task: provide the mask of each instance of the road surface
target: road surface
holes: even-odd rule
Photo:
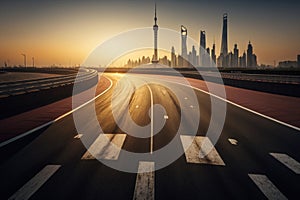
[[[95,105],[88,104],[75,112],[82,115],[82,131],[93,132],[98,136],[96,124],[100,124],[104,133],[90,141],[89,149],[100,154],[91,155],[81,141],[89,135],[76,131],[74,120],[74,115],[69,115],[51,125],[47,130],[20,151],[1,163],[0,171],[1,199],[135,199],[287,199],[298,199],[300,187],[300,156],[299,151],[300,133],[299,129],[289,127],[248,111],[225,101],[227,111],[223,130],[215,146],[210,144],[215,140],[205,136],[210,123],[220,123],[216,121],[211,121],[211,111],[212,99],[218,102],[217,107],[225,102],[221,99],[210,95],[200,90],[193,89],[197,102],[194,101],[192,94],[188,92],[191,87],[161,79],[150,78],[146,76],[136,75],[124,76],[111,74],[106,76],[112,81],[112,87],[95,100]],[[116,145],[130,152],[151,154],[142,160],[132,160],[132,164],[136,167],[137,173],[128,173],[113,169],[99,162],[95,157],[112,164],[125,162],[126,158],[124,152],[111,150],[109,144],[104,143],[103,136],[107,137]],[[150,158],[152,154],[171,142],[175,141],[176,147],[184,153],[167,167],[151,172],[161,164]],[[147,126],[147,131],[139,133],[148,138],[138,138],[118,126],[123,123],[124,129],[138,133],[136,127],[126,127],[131,118],[139,126]],[[198,157],[204,140],[213,148],[203,159]],[[196,137],[192,137],[186,130],[192,130],[198,115],[200,116]],[[160,104],[165,110],[164,114],[155,114],[155,104]],[[162,122],[166,121],[159,133],[155,134],[156,126]],[[129,116],[123,103],[129,100]],[[95,119],[89,111],[94,108],[97,118]],[[111,99],[114,99],[114,113],[112,113]],[[181,119],[183,119],[185,127],[180,128]],[[128,95],[130,91],[135,91],[132,96]],[[189,140],[192,146],[186,146]],[[150,169],[145,173],[142,169]]]

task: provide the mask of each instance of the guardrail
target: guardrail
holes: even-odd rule
[[[98,72],[96,70],[88,69],[81,69],[76,73],[68,75],[64,75],[57,77],[53,77],[40,79],[28,80],[24,80],[12,82],[8,82],[0,83],[0,99],[5,98],[11,96],[19,95],[27,93],[36,92],[43,90],[65,86],[73,84],[76,79],[76,82],[81,82],[94,78],[98,76]]]
[[[299,90],[300,82],[300,77],[296,75],[297,76],[277,75],[260,75],[256,77],[255,74],[250,77],[245,78],[244,75],[237,74],[234,76],[240,76],[234,78],[230,75],[226,77],[225,73],[221,73],[222,79],[218,78],[215,72],[202,72],[202,77],[198,72],[190,70],[185,70],[181,69],[179,73],[186,77],[198,79],[216,83],[221,83],[230,86],[270,93],[292,96],[296,97],[300,97],[300,88]],[[133,73],[150,74],[171,75],[178,75],[167,68],[143,69],[136,68],[129,72]],[[121,69],[124,71],[117,71],[125,73],[129,69]],[[105,70],[111,72],[117,72],[116,68],[115,71],[111,70]],[[276,79],[273,82],[272,78]]]
[[[243,80],[251,81],[266,82],[274,83],[293,84],[300,84],[300,76],[298,75],[292,75],[294,76],[289,75],[285,75],[259,74],[254,74],[236,73],[227,73],[221,72],[222,78],[232,79]]]
[[[57,77],[29,80],[25,80],[21,81],[0,83],[0,120],[26,111],[42,106],[52,103],[64,98],[70,97],[73,93],[73,87],[76,80],[76,84],[80,84],[80,92],[94,86],[98,83],[98,73],[96,70],[86,69],[80,69],[77,73],[73,73],[68,75],[64,75]]]

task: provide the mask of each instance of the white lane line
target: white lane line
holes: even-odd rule
[[[233,145],[237,145],[238,143],[238,141],[236,139],[230,138],[227,140]]]
[[[300,127],[297,127],[282,121],[276,119],[271,117],[258,112],[245,107],[233,102],[218,96],[200,89],[193,86],[189,86],[192,87],[194,89],[210,95],[214,97],[224,101],[235,106],[245,110],[252,113],[260,116],[267,119],[275,122],[288,127],[294,129],[298,131],[300,131]],[[177,83],[178,84],[186,86],[185,84]],[[174,82],[170,81],[170,82],[175,83],[177,82]]]
[[[74,139],[79,139],[84,135],[82,134],[76,134],[78,135],[74,136]]]
[[[133,200],[154,200],[154,171],[155,169],[154,162],[139,162],[138,171],[137,177],[136,180],[134,195]]]
[[[276,119],[258,112],[245,107],[233,102],[223,98],[211,93],[198,88],[193,86],[182,84],[184,83],[180,83],[168,80],[163,80],[163,81],[171,83],[176,84],[182,85],[186,87],[190,87],[194,89],[204,93],[212,96],[228,103],[245,110],[249,112],[253,113],[262,117],[280,124],[296,130],[299,131],[300,131],[300,127],[297,127],[293,125],[287,123]],[[160,79],[154,78],[154,79],[162,81],[162,79]],[[153,78],[152,76],[151,78]]]
[[[104,78],[106,78],[110,81],[110,85],[108,88],[98,95],[85,103],[70,111],[64,114],[53,120],[39,126],[26,132],[19,135],[3,142],[1,143],[0,144],[0,148],[9,144],[15,141],[33,133],[46,127],[54,123],[67,116],[80,109],[88,104],[92,102],[99,97],[104,94],[109,90],[110,90],[113,84],[112,80],[107,77]]]
[[[153,122],[154,123],[153,117],[154,113],[153,108],[154,110],[153,105],[153,94],[151,89],[149,85],[147,84],[148,90],[149,88],[150,95],[151,107],[150,111],[151,113],[150,112],[151,118],[151,126],[150,141],[150,154],[154,153],[153,152],[153,137],[154,133],[153,132],[154,126]]]
[[[215,148],[212,144],[208,137],[199,136],[195,136],[181,135],[180,137],[185,153],[186,161],[189,163],[207,164],[225,166],[225,164]],[[211,149],[213,149],[209,152],[206,152],[210,150]]]
[[[26,200],[30,198],[48,179],[62,166],[60,165],[48,165],[45,167],[29,181],[21,188],[14,194],[8,199],[10,200]]]
[[[258,174],[248,174],[248,175],[257,186],[267,198],[271,200],[283,199],[287,199],[278,189],[268,178],[267,176]]]
[[[297,174],[300,174],[300,163],[298,162],[297,161],[286,154],[278,153],[270,153],[271,157],[272,156],[287,167]]]
[[[94,159],[115,160],[119,159],[118,158],[123,145],[126,137],[126,134],[100,134],[99,136],[89,148],[86,152],[82,157],[81,159],[85,160]]]

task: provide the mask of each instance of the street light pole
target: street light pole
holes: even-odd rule
[[[21,54],[24,58],[24,65],[26,68],[26,54]]]
[[[32,62],[33,64],[32,65],[34,69],[35,63],[34,56],[33,58],[32,56]]]

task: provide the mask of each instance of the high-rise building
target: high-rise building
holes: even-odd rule
[[[242,56],[239,57],[238,66],[241,67],[242,67]]]
[[[188,58],[188,66],[191,66],[192,64],[192,53],[193,52],[189,51]]]
[[[243,67],[242,68],[246,67],[246,55],[245,50],[243,54],[240,58],[239,61],[239,67]]]
[[[163,56],[165,57],[159,59],[159,63],[166,66],[170,66],[169,60],[168,60],[167,56]]]
[[[223,54],[219,54],[221,55],[217,58],[217,67],[222,67],[223,61]]]
[[[202,46],[205,50],[206,48],[206,32],[204,31],[200,31],[200,46]]]
[[[300,55],[297,55],[297,65],[299,69],[300,67]]]
[[[177,66],[181,68],[182,66],[183,68],[183,62],[184,64],[183,59],[181,55],[178,55],[177,58]]]
[[[234,45],[233,57],[233,61],[232,65],[233,63],[232,67],[238,67],[239,52],[239,49],[237,48],[237,44]]]
[[[247,50],[247,67],[253,67],[254,63],[253,62],[253,47],[250,41],[249,42]]]
[[[228,26],[227,28],[228,24],[228,15],[226,12],[223,16],[223,27],[222,34],[221,49],[220,56],[224,57],[220,60],[222,60],[222,67],[227,67],[228,65],[228,57],[227,59],[228,51]]]
[[[182,50],[181,54],[182,60],[182,66],[180,67],[187,67],[188,65],[188,61],[187,46],[187,28],[182,25],[181,26],[181,35],[182,45],[181,43]]]
[[[234,57],[232,52],[229,52],[227,56],[228,62],[228,67],[232,67],[233,66],[234,58],[232,57]]]
[[[171,67],[176,67],[176,59],[175,50],[174,46],[172,46],[171,53]]]
[[[205,31],[200,31],[200,40],[199,55],[199,64],[200,66],[204,66],[205,64],[206,44],[206,35]]]
[[[186,59],[187,57],[187,31],[186,26],[185,28],[182,24],[181,26],[181,38],[182,42],[181,47],[182,47],[181,56]]]
[[[209,67],[211,66],[210,49],[209,47],[207,48],[206,49],[206,54],[204,56],[204,66]]]
[[[193,66],[197,66],[197,53],[194,45],[192,46],[192,50],[191,55],[192,53],[191,58],[191,63]]]
[[[213,67],[216,66],[216,55],[215,48],[215,44],[214,42],[211,52],[211,57],[213,62],[212,63]]]
[[[257,57],[254,53],[252,56],[252,67],[257,67]]]
[[[156,9],[156,5],[155,3],[155,7],[154,22],[155,22],[153,26],[154,36],[154,53],[152,61],[152,63],[158,63],[158,57],[157,42],[158,27],[157,22]]]

